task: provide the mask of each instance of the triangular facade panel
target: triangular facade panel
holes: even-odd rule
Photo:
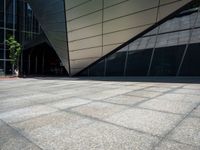
[[[137,35],[144,31],[153,25],[166,17],[171,14],[175,11],[191,1],[192,0],[179,0],[181,1],[173,0],[169,1],[163,0],[131,0],[127,1],[105,0],[100,0],[96,1],[94,0],[88,1],[78,0],[74,1],[74,5],[72,5],[73,1],[69,0],[65,0],[66,8],[69,2],[72,7],[66,11],[67,27],[68,31],[69,49],[69,57],[74,59],[70,59],[71,69],[72,76],[73,75],[80,71],[95,61],[111,52],[116,48],[132,38]]]

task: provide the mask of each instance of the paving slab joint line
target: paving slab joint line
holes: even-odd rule
[[[155,144],[151,150],[155,150],[155,148],[159,146],[161,143],[163,141],[168,138],[166,137],[171,134],[178,126],[182,124],[185,119],[198,107],[200,106],[200,103],[198,103],[192,110],[185,115],[183,117],[178,123],[177,121],[177,124],[170,130],[162,137],[161,136],[161,140],[156,144]]]
[[[74,115],[77,115],[81,117],[88,118],[88,119],[93,120],[99,122],[100,122],[114,126],[128,130],[137,132],[138,133],[148,135],[153,137],[162,138],[161,136],[157,135],[153,135],[153,134],[138,130],[131,128],[130,128],[123,126],[112,123],[104,120],[102,120],[98,118],[86,115],[73,111],[65,110],[60,110]]]
[[[154,99],[163,95],[170,93],[175,90],[183,87],[183,86],[175,88],[174,88],[170,90],[165,92],[160,92],[162,93],[156,96],[151,98],[147,98],[147,99],[140,102],[138,102],[131,106],[129,107],[136,107],[137,109],[138,105],[139,105],[146,102]],[[145,87],[145,89],[146,89],[146,88]],[[143,97],[142,96],[142,98],[143,98]]]
[[[26,119],[23,120],[10,123],[8,124],[12,124],[10,125],[20,123],[28,121],[42,117],[44,117],[55,113],[59,113],[61,111],[59,110],[55,111],[50,113],[44,114],[37,116]]]
[[[176,143],[189,146],[194,147],[200,149],[200,146],[198,146],[186,143],[181,142],[173,139],[170,139],[166,137],[165,140],[171,141]]]
[[[141,90],[145,90],[145,89],[150,87],[145,87],[143,88],[134,90],[126,92],[122,94],[118,94],[113,96],[111,96],[107,98],[101,99],[104,100],[105,100],[119,96],[126,95],[131,92],[139,91]],[[91,98],[86,98],[84,99],[95,101],[102,101],[100,100],[95,100]],[[154,86],[149,86],[152,87]],[[99,93],[101,93],[100,91]],[[139,97],[138,95],[137,97]],[[144,98],[143,96],[142,98]],[[117,89],[118,89],[118,88],[117,87]],[[130,96],[130,95],[129,94],[129,96]]]
[[[52,106],[53,107],[51,108],[55,108],[61,111],[63,110],[67,110],[65,109],[69,110],[79,107],[80,107],[90,104],[94,103],[94,101],[91,101],[80,105],[74,106],[64,109],[60,109]],[[82,100],[86,100],[88,99],[84,99]],[[47,106],[50,107],[51,107],[51,106]]]
[[[181,116],[185,116],[185,114],[177,113],[170,112],[166,111],[159,110],[147,108],[139,106],[136,106],[135,108],[148,110],[153,111],[155,111],[167,114],[177,115]]]
[[[35,146],[41,150],[44,150],[42,148],[28,138],[20,132],[20,130],[14,127],[13,127],[4,121],[5,120],[0,119],[0,121],[1,121],[6,125],[15,131],[21,136],[27,140],[27,141],[31,143]]]
[[[127,93],[122,94],[120,94],[107,98],[106,98],[102,100],[94,100],[86,98],[83,99],[88,100],[92,102],[88,102],[88,103],[76,106],[67,108],[68,109],[60,109],[56,108],[57,109],[61,111],[66,110],[71,110],[72,112],[72,109],[82,106],[90,104],[97,102],[112,104],[121,106],[125,106],[131,108],[137,108],[144,109],[136,106],[140,105],[142,103],[146,102],[158,97],[171,92],[171,91],[175,91],[174,90],[182,87],[179,87],[175,88],[171,90],[164,92],[163,92],[159,95],[152,98],[147,98],[147,99],[140,102],[136,103],[135,104],[130,106],[130,105],[123,104],[119,104],[105,101],[105,100],[119,96],[126,94]],[[141,89],[135,90],[132,91],[137,91],[142,90],[150,87],[146,87]],[[78,97],[73,97],[76,98],[80,98]],[[55,107],[52,106],[52,108],[55,108]],[[126,109],[121,110],[123,111]],[[154,86],[149,86],[152,87]],[[169,112],[164,112],[167,113]],[[126,92],[128,93],[130,92]],[[48,107],[50,107],[49,105]],[[120,110],[119,112],[121,112]]]

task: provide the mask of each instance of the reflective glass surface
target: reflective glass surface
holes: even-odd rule
[[[182,46],[177,46],[169,47],[157,48],[155,51],[155,52],[154,56],[150,73],[151,76],[175,76],[177,72],[178,67],[179,67],[182,56],[186,46],[184,45]]]
[[[183,66],[182,64],[180,75],[183,76],[200,76],[200,45],[199,43],[197,44],[191,44],[188,48],[187,53],[186,53],[184,61],[183,62]]]
[[[146,76],[147,74],[150,60],[152,51],[152,49],[147,49],[145,50],[133,51],[129,51],[127,65],[126,75],[129,76]]]

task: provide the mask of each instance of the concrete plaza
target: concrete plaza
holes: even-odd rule
[[[153,149],[158,150],[200,150],[200,88],[199,79],[189,78],[154,79],[130,78],[83,78],[79,79],[73,78],[24,78],[26,79],[0,80],[0,150],[101,150],[149,150]]]

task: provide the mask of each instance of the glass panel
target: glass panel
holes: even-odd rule
[[[1,61],[0,59],[0,69],[3,69],[4,67],[4,61]]]
[[[4,41],[4,30],[2,29],[0,29],[0,43],[3,43]]]
[[[4,59],[4,50],[2,49],[0,49],[0,59]]]
[[[150,75],[155,76],[175,76],[178,68],[180,64],[181,58],[183,54],[183,52],[185,48],[185,46],[175,46],[173,47],[169,47],[159,48],[155,50],[155,52],[154,56],[150,73]]]
[[[10,50],[7,49],[6,52],[6,59],[11,59],[9,58],[10,52]]]
[[[80,73],[79,76],[88,76],[88,69],[86,69],[86,70]]]
[[[126,57],[126,51],[124,51],[120,52],[122,51],[115,53],[107,58],[107,62],[106,65],[107,63],[106,72],[106,76],[123,76],[124,72],[125,61]]]
[[[4,61],[0,61],[0,76],[3,75],[4,75]]]
[[[89,69],[89,76],[104,76],[104,70],[105,64],[105,60],[103,60],[93,66]]]
[[[7,39],[11,36],[13,35],[13,30],[6,30],[6,39]]]
[[[3,12],[4,10],[4,0],[0,0],[0,12]]]
[[[11,28],[12,30],[13,26],[13,14],[6,14],[6,26],[7,28]]]
[[[6,73],[7,75],[12,74],[12,66],[10,62],[11,61],[6,61]]]
[[[13,0],[6,0],[6,27],[9,28],[13,28]]]
[[[0,10],[0,27],[4,27],[4,12],[1,12]]]
[[[126,74],[128,76],[146,76],[147,74],[148,69],[151,56],[152,50],[153,49],[145,49],[147,50],[133,51],[129,51],[128,59],[127,63],[127,67]]]
[[[199,68],[200,64],[200,44],[194,44],[190,45],[187,52],[184,60],[183,63],[180,74],[182,76],[200,76],[200,66]]]

